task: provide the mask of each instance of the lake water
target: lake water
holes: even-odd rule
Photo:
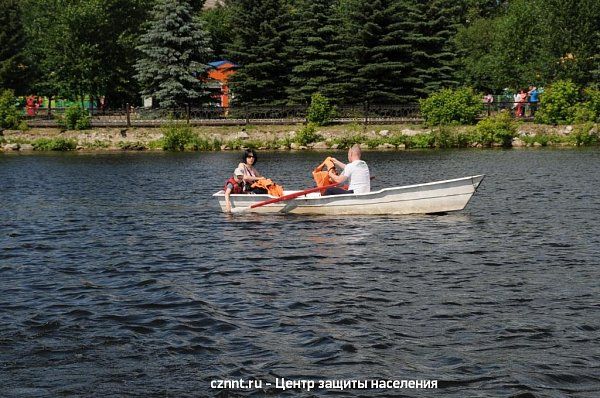
[[[375,178],[373,188],[426,182],[484,173],[486,178],[465,211],[439,216],[369,217],[318,217],[221,214],[212,196],[222,185],[239,160],[240,153],[0,154],[0,397],[113,396],[158,397],[318,396],[571,397],[600,397],[600,149],[558,149],[413,151],[364,154]],[[312,187],[310,172],[327,154],[278,152],[259,153],[258,170],[290,189]],[[277,388],[280,380],[438,380],[438,389],[316,389],[311,391]],[[262,388],[211,389],[211,382],[225,379],[263,381]]]

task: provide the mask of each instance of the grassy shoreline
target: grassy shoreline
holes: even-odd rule
[[[314,150],[343,149],[355,143],[368,150],[398,150],[435,148],[573,146],[585,146],[596,145],[600,142],[597,124],[587,124],[563,126],[553,126],[524,123],[517,126],[513,135],[502,140],[490,138],[484,140],[474,126],[447,126],[430,128],[424,125],[405,124],[401,125],[370,125],[366,126],[355,124],[318,127],[299,124],[277,126],[267,125],[192,127],[182,124],[159,128],[100,128],[78,131],[42,128],[26,130],[3,130],[0,136],[0,151],[8,152],[15,151],[132,151],[173,149],[192,151],[227,151],[250,147],[265,150]]]

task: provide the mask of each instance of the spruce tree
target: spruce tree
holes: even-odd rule
[[[342,93],[336,85],[341,46],[338,40],[339,36],[340,22],[334,2],[330,0],[299,0],[296,4],[296,11],[292,16],[292,29],[290,35],[288,52],[290,57],[291,69],[290,83],[287,92],[290,103],[309,103],[312,94],[319,92],[328,98],[336,101]]]
[[[211,51],[208,46],[209,40],[208,34],[203,28],[203,23],[192,15],[192,8],[188,1],[166,0],[159,0],[152,12],[152,17],[147,30],[141,37],[141,44],[138,48],[142,54],[136,65],[138,79],[143,88],[142,95],[153,97],[158,103],[160,107],[167,108],[182,106],[187,103],[199,101],[208,97],[208,93],[201,82],[196,76],[205,72],[208,68],[207,64],[210,60]]]
[[[234,41],[225,51],[229,59],[240,66],[231,79],[231,85],[235,104],[264,105],[280,105],[286,103],[286,94],[285,90],[288,83],[289,68],[285,51],[289,26],[289,14],[283,0],[238,0],[232,5],[235,9],[233,19]]]
[[[364,91],[361,86],[357,86],[357,72],[363,60],[361,55],[366,53],[366,49],[357,36],[361,29],[354,17],[356,10],[363,0],[340,0],[336,6],[336,12],[339,17],[339,23],[336,29],[336,34],[334,40],[337,45],[335,62],[336,66],[336,72],[334,80],[330,85],[330,91],[334,93],[331,99],[336,102],[342,104],[353,104],[362,101],[361,97]]]
[[[26,40],[25,34],[21,20],[21,2],[16,0],[0,0],[0,88],[6,88],[14,90],[18,94],[26,94],[26,77],[27,65],[26,58],[24,54],[24,48]]]
[[[354,85],[358,88],[357,98],[373,103],[404,103],[411,102],[415,97],[410,89],[409,74],[412,67],[411,50],[410,45],[406,40],[406,33],[402,23],[403,1],[393,0],[374,0],[369,2],[360,2],[355,8],[352,15],[353,24],[356,29],[354,35],[357,40],[352,49],[353,56],[357,59],[357,71],[355,76],[352,80]]]
[[[411,73],[412,81],[414,85],[415,94],[422,97],[441,89],[456,86],[457,82],[454,78],[457,54],[452,41],[460,25],[461,8],[459,4],[440,0],[431,0],[424,2],[412,0],[410,6],[409,18],[406,22],[410,32],[409,40],[411,44],[414,67]]]

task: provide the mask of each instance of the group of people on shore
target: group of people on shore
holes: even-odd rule
[[[515,117],[525,117],[525,111],[527,106],[529,107],[530,117],[534,117],[539,103],[539,92],[536,86],[530,85],[528,89],[523,88],[513,95],[512,96],[512,104],[511,108],[513,109]],[[494,102],[494,96],[490,93],[483,97],[483,101],[488,107]],[[504,100],[510,102],[510,96]],[[505,88],[505,92],[509,91]]]
[[[536,86],[529,86],[529,90],[521,89],[513,98],[514,102],[513,109],[515,109],[515,117],[525,117],[525,107],[529,103],[530,117],[534,117],[537,107],[539,100],[539,95]]]
[[[319,186],[325,186],[322,195],[357,194],[370,192],[370,174],[368,166],[361,158],[362,154],[360,147],[357,143],[348,150],[348,163],[346,164],[333,157],[329,157],[319,168],[320,171],[326,163],[327,167],[326,178],[318,181],[314,173],[315,180]],[[231,194],[265,194],[270,193],[264,182],[269,180],[262,176],[255,167],[258,160],[257,153],[252,149],[246,149],[242,156],[242,160],[234,171],[232,176],[226,182],[224,187],[226,207],[226,212],[231,212]],[[339,174],[338,170],[343,170]]]

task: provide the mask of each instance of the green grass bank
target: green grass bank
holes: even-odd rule
[[[100,128],[76,131],[44,128],[24,130],[4,130],[0,132],[0,150],[5,152],[26,151],[129,151],[152,150],[215,151],[237,150],[249,147],[265,150],[315,150],[344,149],[356,143],[369,150],[400,150],[436,148],[559,146],[591,146],[600,143],[598,124],[591,123],[575,125],[553,126],[497,120],[474,126],[451,126],[429,127],[422,125],[358,125],[336,125],[326,126],[304,125],[276,125],[218,126],[192,127],[182,123],[177,123],[155,128]]]

